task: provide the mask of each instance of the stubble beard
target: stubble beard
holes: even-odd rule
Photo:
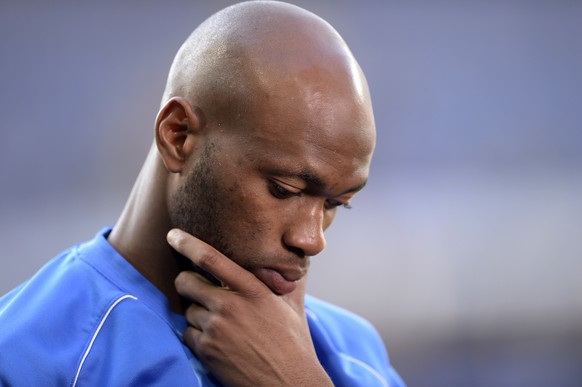
[[[198,162],[187,177],[186,182],[171,196],[169,205],[170,215],[173,226],[188,232],[199,239],[210,245],[229,258],[233,255],[232,249],[228,246],[221,227],[222,219],[226,214],[225,202],[213,166],[217,147],[212,143],[207,143]]]

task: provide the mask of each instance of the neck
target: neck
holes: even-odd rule
[[[132,265],[161,291],[166,295],[174,312],[182,313],[183,309],[179,296],[174,286],[174,280],[180,271],[180,267],[172,249],[166,241],[166,234],[171,228],[171,223],[167,213],[166,204],[166,191],[168,175],[158,154],[156,149],[153,145],[134,186],[124,209],[108,238],[109,243]]]

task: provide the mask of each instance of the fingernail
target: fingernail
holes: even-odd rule
[[[181,230],[174,228],[175,229],[171,229],[167,234],[167,239],[169,243],[174,242],[179,238],[181,231]]]

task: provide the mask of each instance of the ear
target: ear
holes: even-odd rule
[[[174,97],[165,104],[160,111],[156,119],[155,130],[156,145],[166,168],[169,172],[178,173],[183,170],[185,163],[188,158],[200,143],[200,135],[205,124],[203,114],[201,110],[196,108],[193,109],[189,102],[184,98],[180,97]]]

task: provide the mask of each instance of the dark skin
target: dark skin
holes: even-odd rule
[[[280,3],[247,3],[213,17],[215,22],[204,24],[192,35],[175,58],[155,127],[156,139],[122,215],[108,238],[118,251],[167,296],[172,310],[184,314],[190,326],[183,337],[195,354],[222,383],[229,386],[332,385],[315,354],[304,311],[305,287],[310,258],[325,249],[324,231],[332,222],[340,205],[349,205],[351,199],[366,183],[375,140],[374,124],[367,86],[360,69],[338,34],[320,19],[296,7]],[[183,268],[176,251],[216,279],[222,286],[210,282],[206,277]]]

